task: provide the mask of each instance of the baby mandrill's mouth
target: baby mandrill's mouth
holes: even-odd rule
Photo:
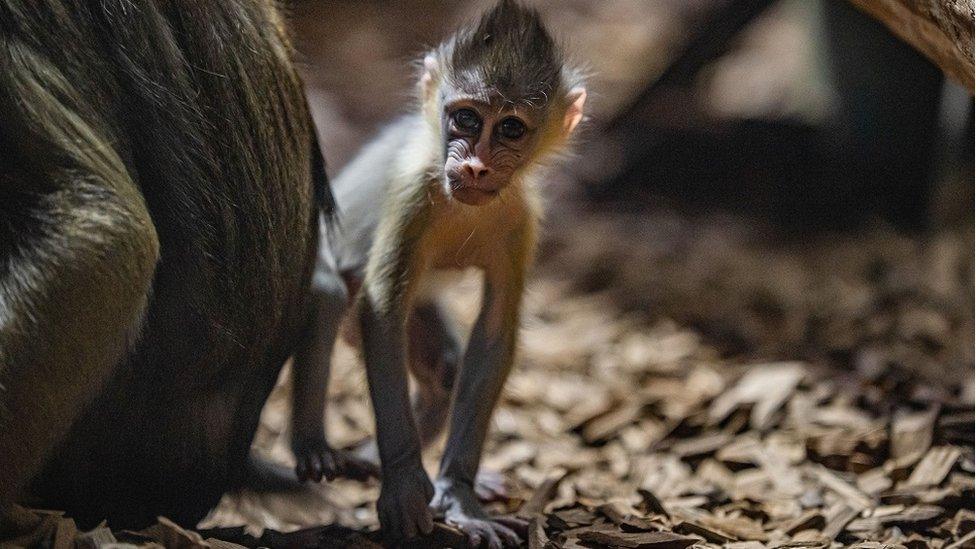
[[[468,205],[484,205],[498,195],[498,190],[491,190],[481,189],[469,186],[462,186],[454,188],[452,192],[452,196],[459,201]]]
[[[480,187],[472,185],[459,178],[449,178],[448,183],[450,194],[453,198],[464,204],[468,205],[479,206],[487,203],[499,194],[499,189]]]

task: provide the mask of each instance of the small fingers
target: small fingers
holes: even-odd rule
[[[358,466],[363,474],[367,475],[367,477],[375,478],[379,478],[381,474],[381,470],[377,464],[371,461],[367,460],[357,460]]]
[[[423,512],[411,517],[404,517],[405,521],[404,523],[403,536],[404,539],[410,539],[429,534],[433,531],[433,521],[429,512]]]
[[[320,470],[322,475],[330,482],[334,480],[337,476],[342,467],[332,452],[326,451],[319,454],[319,457],[321,465]]]
[[[299,457],[296,464],[296,476],[300,482],[312,481],[317,482],[321,481],[322,475],[321,465],[317,457],[314,455],[304,455]]]
[[[466,520],[456,524],[468,537],[468,546],[474,548],[485,546],[493,549],[516,548],[520,546],[522,538],[513,528],[493,520]]]
[[[518,547],[521,542],[521,537],[512,529],[500,523],[497,522],[492,524],[494,531],[502,541],[503,545],[506,547]]]
[[[316,482],[320,482],[322,480],[323,474],[321,459],[321,456],[313,453],[307,458],[310,464],[310,473],[311,479]]]
[[[430,534],[434,528],[433,518],[425,503],[421,505],[395,506],[392,510],[380,511],[380,518],[381,526],[384,532],[383,536],[386,543],[390,544],[424,535]]]
[[[485,527],[487,528],[483,528],[483,536],[486,542],[489,549],[503,549],[503,545],[502,541],[499,537],[495,530],[489,527]]]
[[[341,451],[327,450],[321,450],[298,456],[295,469],[296,476],[300,482],[312,481],[319,482],[324,478],[330,482],[340,477],[363,481],[380,476],[380,471],[377,465],[367,460],[360,459]]]
[[[519,535],[521,537],[526,537],[528,533],[529,522],[520,518],[512,516],[499,516],[492,519],[496,523],[503,526]]]
[[[309,472],[307,464],[300,456],[296,461],[295,472],[298,481],[303,483],[309,481]]]

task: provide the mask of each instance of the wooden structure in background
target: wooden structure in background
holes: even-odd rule
[[[850,0],[853,4],[880,21],[893,33],[910,44],[939,66],[945,73],[962,84],[972,93],[974,84],[974,0]]]

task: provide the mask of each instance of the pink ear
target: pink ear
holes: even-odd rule
[[[566,98],[569,104],[564,117],[563,130],[566,137],[572,133],[582,119],[584,106],[587,95],[585,88],[581,87],[576,87],[568,92]]]

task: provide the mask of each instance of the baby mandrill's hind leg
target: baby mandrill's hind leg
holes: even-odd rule
[[[296,475],[300,481],[321,481],[323,477],[330,481],[338,476],[360,479],[378,475],[378,468],[370,461],[358,458],[348,452],[332,448],[325,437],[324,416],[332,353],[342,317],[348,303],[348,290],[340,275],[320,258],[312,283],[311,296],[312,307],[305,339],[293,360],[293,398],[292,447],[296,460]]]
[[[420,302],[411,312],[407,325],[409,369],[416,383],[416,389],[412,397],[412,406],[422,446],[426,448],[442,433],[446,424],[462,351],[460,339],[456,332],[455,324],[443,308],[433,302]],[[379,457],[375,439],[371,439],[356,450],[356,454],[362,459],[378,463]]]
[[[441,307],[433,303],[421,303],[414,308],[408,322],[409,368],[416,381],[416,390],[413,396],[413,407],[422,445],[426,447],[441,434],[446,424],[462,351],[456,324]]]
[[[413,409],[422,445],[426,448],[441,435],[447,422],[459,366],[463,350],[457,324],[443,307],[431,302],[422,302],[414,307],[408,322],[409,368],[416,382],[416,389],[413,395]],[[481,501],[487,502],[505,499],[509,493],[506,479],[497,472],[481,470],[475,479],[475,491]],[[356,452],[360,458],[378,463],[378,455],[375,440],[371,440]]]

